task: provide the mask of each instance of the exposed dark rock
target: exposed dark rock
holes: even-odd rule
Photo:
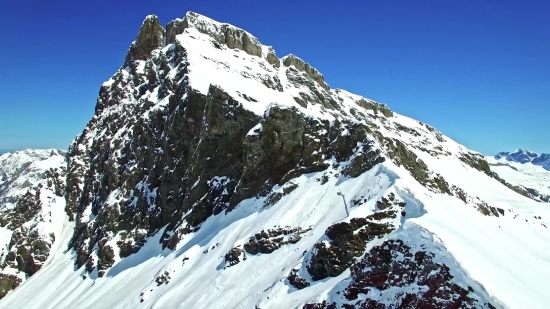
[[[406,203],[404,201],[400,200],[396,200],[395,194],[393,192],[389,193],[387,197],[383,197],[379,200],[376,202],[376,206],[379,210],[383,210],[393,206],[397,206],[401,208],[405,207]],[[375,215],[379,213],[376,213],[372,215]]]
[[[17,273],[21,272],[23,276],[30,277],[40,270],[50,254],[51,247],[55,240],[55,235],[52,233],[48,235],[41,235],[38,224],[48,220],[48,212],[44,208],[51,205],[44,205],[41,199],[43,192],[49,190],[58,196],[54,198],[63,198],[64,192],[64,169],[60,168],[52,168],[44,172],[42,181],[36,186],[31,188],[23,195],[18,198],[14,208],[5,210],[0,215],[0,226],[12,230],[12,235],[5,254],[4,260],[1,266],[2,269],[10,268]],[[0,298],[8,292],[10,288],[16,288],[22,280],[15,275],[2,274],[0,277],[0,283],[1,287]],[[47,197],[51,202],[51,197]]]
[[[80,196],[69,195],[67,199],[67,212],[80,214],[92,202],[92,212],[97,218],[94,225],[77,225],[71,244],[84,256],[78,260],[79,267],[86,260],[85,256],[92,253],[95,241],[90,242],[87,247],[83,246],[87,237],[97,240],[108,239],[107,232],[125,232],[127,240],[118,244],[122,246],[121,255],[126,256],[142,245],[144,238],[155,233],[166,224],[171,224],[173,233],[163,237],[165,246],[174,247],[182,233],[186,233],[214,213],[218,213],[227,207],[236,182],[243,170],[243,140],[246,134],[255,124],[257,120],[253,114],[242,109],[239,104],[218,88],[212,86],[208,95],[204,96],[188,89],[186,99],[170,108],[173,112],[168,117],[161,114],[153,116],[150,123],[137,120],[133,125],[133,130],[125,130],[128,137],[119,147],[120,153],[117,157],[106,150],[112,141],[99,139],[94,141],[84,158],[91,163],[86,173],[90,175],[104,175],[100,178],[84,177],[84,171],[78,173],[80,161],[71,159],[82,156],[74,146],[69,153],[69,168],[74,171],[68,178],[69,186],[78,190],[78,181],[85,180]],[[118,190],[126,199],[115,205],[105,205],[108,196]],[[187,213],[184,224],[173,215]],[[164,137],[158,129],[163,126],[171,128]],[[138,230],[147,230],[146,234],[135,233]],[[114,120],[117,125],[123,126],[128,125]]]
[[[397,130],[402,131],[400,132],[405,132],[417,137],[421,136],[421,134],[414,129],[408,127],[400,124],[399,123],[395,123]]]
[[[275,67],[278,68],[280,67],[280,60],[276,55],[274,49],[271,47],[269,47],[268,50],[266,57],[266,60]]]
[[[363,254],[365,250],[367,242],[371,241],[376,238],[382,237],[390,233],[395,229],[391,224],[370,222],[372,218],[353,218],[350,223],[344,222],[338,223],[331,226],[326,230],[326,235],[330,241],[330,243],[319,242],[314,245],[312,256],[306,268],[314,280],[320,280],[329,277],[334,277],[340,275],[343,271],[351,266],[357,257]]]
[[[504,184],[509,188],[519,194],[534,200],[537,200],[537,198],[529,192],[529,190],[522,186],[515,186],[511,184],[506,182],[502,179],[499,179],[500,182]]]
[[[298,289],[302,289],[306,288],[310,286],[310,283],[306,280],[305,279],[298,276],[298,270],[293,268],[287,278],[288,279],[290,284]]]
[[[225,42],[229,48],[234,48],[242,50],[251,55],[261,57],[261,45],[259,41],[244,30],[236,28],[232,26],[226,25],[222,25],[222,31],[224,31],[225,37]]]
[[[329,277],[337,276],[354,263],[356,258],[362,255],[365,250],[367,243],[377,238],[381,238],[395,230],[395,228],[391,222],[397,218],[397,212],[405,207],[405,202],[396,198],[394,193],[390,193],[387,197],[383,197],[379,202],[382,206],[383,211],[377,211],[366,217],[359,217],[351,218],[349,223],[345,222],[338,223],[329,227],[325,233],[330,243],[323,242],[319,242],[314,245],[312,256],[306,268],[314,280],[320,280]]]
[[[408,149],[407,146],[400,141],[395,139],[384,138],[384,146],[390,159],[397,165],[401,165],[410,172],[413,177],[421,184],[434,191],[447,194],[451,194],[451,192],[448,184],[441,175],[437,174],[432,176],[426,164],[413,152]]]
[[[527,192],[532,195],[532,196],[537,198],[544,202],[549,203],[550,203],[550,195],[547,195],[543,194],[536,190],[531,188],[524,187]]]
[[[319,303],[310,303],[306,304],[301,308],[304,309],[336,309],[338,308],[336,304],[337,303],[326,304],[328,303],[324,300],[323,302]],[[347,306],[346,309],[348,309]],[[350,309],[352,308],[351,306]]]
[[[293,191],[297,188],[298,188],[298,185],[290,182],[290,183],[285,184],[280,191],[272,191],[267,197],[264,203],[264,207],[268,207],[273,205],[279,201],[283,196],[287,195]]]
[[[335,303],[329,304],[325,301],[315,304],[307,304],[303,308],[378,308],[382,309],[401,308],[494,308],[493,304],[480,302],[472,286],[463,287],[454,282],[448,266],[434,261],[435,253],[421,250],[415,251],[401,240],[396,240],[386,240],[383,244],[374,247],[360,260],[351,267],[351,282],[345,289],[343,294],[348,302],[339,305]],[[377,301],[387,290],[389,294],[383,302]],[[399,288],[407,291],[394,293],[389,291]]]
[[[114,259],[115,255],[113,250],[111,246],[107,245],[104,245],[99,248],[98,253],[99,256],[98,267],[101,270],[105,270],[112,266],[114,263]]]
[[[42,266],[49,256],[51,246],[55,239],[55,235],[51,234],[44,239],[35,228],[38,222],[45,220],[41,213],[43,205],[40,199],[41,191],[43,187],[39,186],[27,191],[17,202],[13,209],[5,210],[0,216],[0,226],[7,228],[13,231],[6,256],[2,268],[10,267],[15,269],[24,273],[29,277],[35,274]],[[62,194],[62,184],[55,184],[59,179],[60,175],[49,170],[44,181],[51,184],[52,191]]]
[[[515,167],[510,165],[510,164],[498,162],[496,163],[489,163],[490,166],[505,166],[517,171],[519,170]]]
[[[176,35],[183,33],[185,29],[191,27],[196,29],[201,32],[210,36],[214,39],[217,44],[224,44],[229,48],[242,50],[251,55],[262,57],[261,43],[258,40],[247,32],[243,30],[228,24],[220,24],[212,21],[207,18],[193,12],[188,12],[184,19],[177,19],[167,24],[166,31],[166,44],[174,43]],[[266,57],[269,63],[273,64],[274,66],[279,67],[280,63],[272,48]]]
[[[144,60],[148,58],[153,50],[157,49],[163,45],[163,40],[165,31],[157,17],[153,15],[149,15],[144,21],[139,32],[137,37],[135,41],[130,48],[126,57],[126,61],[137,60]]]
[[[479,154],[473,153],[465,153],[460,156],[460,160],[462,161],[473,168],[478,170],[484,173],[493,178],[499,179],[498,175],[490,170],[490,167],[486,160]]]
[[[298,227],[293,228],[289,227],[284,228],[270,229],[266,231],[262,230],[261,232],[257,233],[246,242],[243,247],[246,252],[254,255],[260,253],[267,254],[271,253],[286,244],[295,244],[301,239],[303,234],[311,230],[311,228],[305,229]]]
[[[330,89],[328,85],[324,82],[324,77],[318,70],[314,68],[309,64],[305,62],[301,59],[292,54],[283,57],[283,65],[287,67],[294,66],[298,70],[304,72],[316,82],[324,89],[328,91]]]
[[[365,257],[351,267],[351,274],[352,282],[346,289],[345,297],[349,300],[359,299],[359,294],[363,294],[362,299],[353,305],[357,308],[391,308],[395,307],[404,308],[476,308],[481,306],[476,299],[470,296],[470,287],[463,288],[452,281],[453,277],[450,273],[447,265],[437,263],[433,260],[435,253],[420,251],[415,252],[401,240],[387,240],[381,245],[375,247],[368,252]],[[395,287],[405,287],[414,285],[419,285],[416,293],[398,293],[396,298],[392,300],[393,305],[386,305],[369,298],[370,292],[383,291]]]
[[[478,199],[475,203],[477,210],[486,216],[493,216],[500,217],[500,215],[504,215],[504,209],[499,208],[491,206],[490,206],[485,202]]]
[[[453,185],[451,188],[452,194],[467,204],[472,203],[477,210],[481,213],[486,216],[494,216],[498,217],[505,214],[504,209],[496,207],[490,206],[484,201],[478,198],[473,198],[469,196],[466,192],[457,186]]]
[[[449,185],[443,177],[443,176],[439,174],[435,174],[435,176],[432,176],[431,181],[432,188],[434,188],[440,192],[443,193],[451,195],[451,191],[449,187]]]
[[[427,124],[423,124],[436,138],[437,141],[442,143],[445,142],[445,139],[444,139],[442,134],[438,130],[431,126]]]
[[[451,188],[451,190],[455,196],[462,200],[464,203],[468,203],[469,199],[469,197],[467,193],[462,189],[454,185]]]
[[[22,281],[21,279],[14,275],[8,274],[1,274],[0,272],[0,299],[7,295],[8,292],[16,288],[20,285]]]
[[[11,209],[5,211],[0,214],[0,226],[5,227],[11,230],[14,230],[20,227],[25,223],[33,219],[39,213],[42,208],[42,203],[40,200],[40,190],[39,186],[34,188],[30,189],[22,196],[18,200],[15,207]]]
[[[182,22],[182,26],[177,27],[178,32],[174,31],[173,33],[179,34],[185,30],[185,28],[192,27],[205,34],[209,35],[220,44],[224,44],[233,49],[234,48],[242,50],[251,55],[261,57],[262,53],[261,49],[261,45],[258,39],[243,30],[228,24],[219,24],[193,12],[188,12]]]
[[[168,271],[163,271],[165,272],[155,277],[155,281],[157,284],[157,286],[159,286],[163,284],[168,284],[171,279],[170,274]]]
[[[186,24],[183,19],[175,19],[167,24],[166,27],[166,36],[165,40],[166,45],[168,45],[174,43],[175,41],[176,36],[183,33],[185,29],[186,25]]]
[[[245,155],[245,168],[236,191],[231,200],[230,207],[234,206],[244,199],[259,194],[276,184],[282,185],[292,178],[303,174],[325,170],[328,166],[324,158],[333,156],[342,161],[346,160],[351,157],[358,142],[364,142],[367,137],[365,128],[359,124],[346,123],[342,129],[339,122],[331,126],[326,122],[309,119],[294,108],[281,108],[277,106],[272,106],[266,118],[262,122],[262,131],[256,135],[248,135],[244,141]],[[368,164],[381,159],[373,156],[359,160],[358,169],[368,169]],[[352,132],[344,137],[339,131],[344,129]],[[283,195],[270,197],[268,200],[276,200]],[[277,159],[278,165],[270,164]],[[319,132],[325,132],[322,136]]]
[[[362,145],[354,158],[346,169],[343,170],[343,174],[354,178],[373,168],[376,165],[385,161],[385,158],[383,157],[378,149],[373,149],[374,141],[366,140]]]
[[[340,110],[340,106],[338,104],[330,94],[328,90],[323,87],[319,88],[316,83],[306,72],[298,70],[293,65],[286,70],[286,76],[290,84],[295,87],[303,89],[305,85],[309,91],[309,93],[300,90],[299,97],[294,98],[297,103],[306,109],[309,104],[321,104],[324,108]]]
[[[377,113],[379,112],[386,117],[391,117],[393,116],[393,112],[389,109],[387,105],[378,103],[371,100],[361,99],[357,101],[356,100],[356,104],[368,110],[373,110],[375,114],[379,114]]]
[[[243,250],[237,247],[235,247],[225,254],[224,259],[225,261],[227,266],[225,268],[233,266],[247,259],[246,255]]]
[[[327,145],[307,136],[307,134],[325,125],[321,123],[308,121],[303,114],[294,109],[280,108],[274,105],[270,110],[268,116],[261,122],[262,130],[258,135],[248,135],[244,141],[244,163],[245,167],[235,193],[230,202],[230,207],[234,207],[242,200],[268,190],[275,184],[283,184],[292,178],[308,172],[324,170],[327,166],[324,162],[323,153],[312,155],[310,148],[321,149]],[[271,164],[276,160],[278,164]]]

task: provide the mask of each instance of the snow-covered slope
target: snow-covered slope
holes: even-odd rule
[[[522,187],[535,197],[544,202],[550,202],[550,159],[547,154],[536,155],[530,161],[520,160],[514,160],[514,154],[519,152],[517,151],[511,154],[505,153],[501,153],[494,156],[485,157],[491,166],[491,170],[495,172],[502,178],[513,185]],[[505,156],[502,154],[509,154]]]
[[[340,89],[331,89],[317,70],[294,55],[280,58],[248,32],[191,12],[163,28],[154,15],[147,17],[120,70],[101,87],[94,117],[70,147],[68,155],[66,210],[75,230],[62,236],[63,245],[52,255],[49,264],[0,301],[0,307],[17,308],[467,308],[545,308],[550,301],[550,234],[547,228],[550,208],[522,194],[492,171],[482,155],[454,142],[431,126],[391,111],[387,106]]]
[[[65,152],[53,149],[45,150],[36,150],[29,149],[12,153],[7,153],[0,156],[0,261],[1,265],[0,278],[0,298],[38,271],[44,264],[50,254],[50,249],[56,249],[56,240],[60,235],[66,220],[64,192],[65,188]]]

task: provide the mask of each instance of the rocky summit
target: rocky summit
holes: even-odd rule
[[[146,17],[119,70],[100,87],[94,115],[63,156],[51,152],[57,163],[41,175],[39,183],[15,187],[15,173],[1,170],[1,221],[8,238],[2,267],[0,308],[333,308],[544,308],[550,300],[546,288],[550,282],[550,235],[547,226],[550,210],[539,198],[500,177],[481,154],[463,147],[431,126],[391,111],[387,105],[329,86],[320,70],[293,54],[278,58],[275,50],[244,30],[189,11],[183,19],[176,19],[163,26],[155,15]],[[23,195],[3,194],[22,187]],[[44,237],[46,229],[35,226],[51,226],[50,238]],[[48,209],[59,214],[49,222]],[[25,162],[14,170],[29,170]]]

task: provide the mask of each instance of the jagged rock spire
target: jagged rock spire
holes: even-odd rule
[[[157,16],[153,15],[148,15],[143,22],[137,37],[135,41],[133,42],[127,55],[125,60],[145,60],[151,53],[155,49],[162,46],[165,32],[165,30],[162,26]]]

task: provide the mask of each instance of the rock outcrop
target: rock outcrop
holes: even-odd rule
[[[329,87],[324,80],[324,76],[316,69],[309,64],[303,61],[303,60],[292,54],[290,54],[282,58],[283,65],[288,67],[293,66],[298,70],[306,73],[316,82],[324,89],[328,91]]]
[[[137,37],[135,41],[132,45],[125,59],[143,60],[147,59],[150,55],[152,51],[158,48],[163,46],[163,42],[165,31],[160,22],[157,16],[151,15],[147,16],[142,25]]]
[[[336,277],[355,263],[355,259],[363,254],[366,248],[367,244],[377,238],[381,238],[390,233],[396,228],[393,223],[379,221],[389,221],[383,219],[397,219],[396,210],[391,209],[387,211],[374,213],[365,218],[352,218],[349,223],[345,222],[338,223],[330,226],[325,233],[330,242],[321,241],[315,244],[307,269],[313,280],[320,280],[329,277]]]
[[[251,55],[262,57],[262,46],[257,38],[245,31],[241,29],[228,24],[219,23],[193,12],[188,12],[181,23],[177,22],[173,23],[170,29],[172,33],[170,37],[172,39],[173,33],[182,33],[187,27],[193,27],[201,32],[210,36],[216,40],[220,44],[227,45],[228,48],[242,50]],[[174,41],[171,39],[168,42]]]
[[[267,254],[271,253],[280,248],[286,244],[295,244],[302,238],[302,234],[306,234],[312,228],[306,229],[286,227],[284,228],[280,228],[265,230],[257,233],[246,242],[243,247],[246,252],[250,254],[256,254],[260,253]]]
[[[400,239],[389,239],[371,249],[358,261],[351,268],[351,274],[349,283],[339,294],[343,295],[344,299],[338,299],[338,304],[329,299],[322,302],[306,304],[303,308],[337,309],[346,308],[449,308],[495,308],[495,303],[483,301],[487,296],[486,292],[478,288],[474,288],[475,282],[465,278],[461,270],[454,265],[449,265],[444,262],[448,259],[447,253],[438,250],[430,240],[424,239],[420,240],[417,236],[413,236],[414,241],[408,243]],[[448,264],[454,264],[451,259]]]

